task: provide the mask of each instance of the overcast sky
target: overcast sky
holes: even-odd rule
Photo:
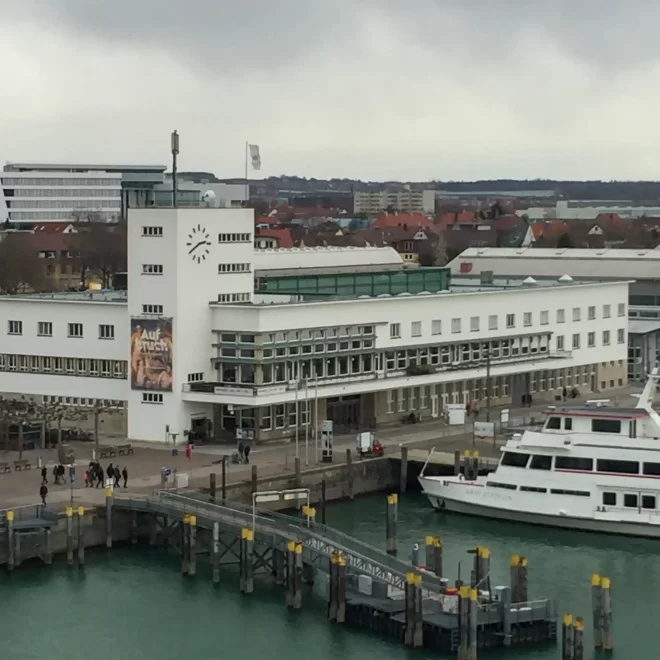
[[[660,178],[660,2],[649,0],[336,0],[0,0],[0,116],[0,160],[168,163],[170,130],[177,128],[181,136],[181,169],[211,170],[221,177],[243,176],[245,140],[261,145],[264,176],[286,173],[306,176],[404,180],[502,178]]]

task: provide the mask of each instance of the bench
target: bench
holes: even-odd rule
[[[99,447],[99,459],[107,458],[116,456],[116,451],[114,447],[110,446],[104,445]]]
[[[0,462],[0,473],[6,473],[11,472],[11,467],[9,462]]]
[[[119,455],[125,455],[134,454],[134,449],[133,449],[131,444],[123,444],[117,446],[117,451]]]
[[[20,459],[22,460],[18,460],[14,461],[14,468],[16,471],[29,470],[31,469],[31,464],[29,460],[27,459]]]

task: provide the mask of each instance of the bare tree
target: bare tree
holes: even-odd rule
[[[448,259],[447,244],[445,236],[445,230],[443,230],[437,235],[434,247],[434,266],[443,266],[448,263]]]
[[[22,234],[8,234],[0,243],[0,293],[9,294],[15,294],[24,291],[37,290],[44,284],[44,269],[42,261],[30,244],[30,235]]]
[[[9,439],[9,434],[12,426],[18,427],[17,448],[19,455],[19,460],[23,458],[23,454],[25,442],[24,432],[26,426],[30,426],[37,423],[36,410],[32,402],[24,398],[19,399],[2,399],[0,402],[0,411],[4,422],[8,449],[10,446]]]
[[[96,455],[98,459],[100,446],[99,437],[99,424],[101,415],[113,415],[119,413],[124,409],[113,403],[108,403],[101,400],[96,400],[94,404],[91,408],[80,408],[80,414],[82,419],[88,419],[92,415],[94,422],[94,439]]]

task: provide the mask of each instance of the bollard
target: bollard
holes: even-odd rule
[[[83,520],[85,511],[84,506],[79,506],[77,512],[77,539],[78,561],[79,568],[83,568],[85,563],[85,550],[84,527]]]
[[[387,498],[386,525],[386,550],[388,554],[396,556],[397,554],[397,522],[398,494],[389,494]]]
[[[408,477],[408,447],[401,444],[400,474],[399,493],[404,493],[406,492]]]
[[[594,648],[598,649],[602,647],[603,636],[602,635],[602,622],[601,599],[602,590],[601,585],[601,577],[597,574],[592,574],[592,613]]]
[[[561,660],[574,660],[574,638],[573,633],[574,631],[572,614],[565,614],[563,618],[562,631],[562,651]]]
[[[209,476],[209,485],[210,501],[215,503],[216,497],[216,473],[211,473]]]
[[[321,482],[321,498],[320,502],[321,518],[321,523],[325,525],[326,521],[326,480],[324,477]]]
[[[422,614],[422,578],[421,574],[411,572],[407,574],[407,581],[405,587],[405,626],[404,643],[408,646],[415,648],[419,648],[423,645]]]
[[[9,571],[13,571],[15,567],[15,541],[14,526],[15,512],[9,509],[6,513],[8,544],[8,554],[7,567]]]
[[[515,554],[511,556],[510,567],[510,577],[511,599],[513,604],[520,602],[519,597],[519,572],[520,556]]]
[[[294,541],[289,541],[287,547],[287,581],[288,585],[287,594],[287,606],[292,609],[300,609],[302,605],[302,544]]]
[[[189,536],[188,551],[188,576],[192,577],[196,575],[196,558],[197,554],[196,545],[196,535],[197,531],[196,520],[196,515],[190,515],[188,527]]]
[[[412,549],[411,556],[410,556],[412,567],[418,568],[420,564],[419,559],[419,543],[414,543]]]
[[[467,656],[468,660],[477,660],[477,655],[478,641],[477,637],[478,629],[478,589],[472,588],[469,595],[469,606],[468,621],[469,625],[468,636],[468,649]]]
[[[468,586],[462,585],[459,591],[459,646],[457,656],[458,660],[468,660],[469,627],[469,598],[470,590]]]
[[[67,506],[66,511],[66,523],[67,545],[67,563],[69,567],[73,566],[74,553],[73,542],[73,509],[71,506]]]
[[[135,546],[138,542],[138,522],[137,518],[138,516],[137,511],[133,511],[131,519],[131,543]]]
[[[186,513],[183,518],[181,526],[181,553],[182,563],[181,570],[182,574],[186,575],[188,574],[189,540],[188,527],[190,519],[190,515]]]
[[[602,591],[601,598],[601,608],[602,616],[601,620],[602,638],[602,647],[605,651],[609,651],[613,650],[612,612],[611,601],[611,580],[607,577],[601,577],[601,584]]]
[[[301,461],[300,457],[296,456],[294,460],[294,484],[295,488],[299,488],[302,486],[301,473]]]
[[[331,621],[336,622],[337,618],[338,600],[338,580],[339,572],[338,568],[339,556],[339,552],[333,551],[330,557],[330,572],[329,592],[328,619]]]
[[[106,548],[112,548],[113,538],[112,513],[113,493],[113,488],[109,485],[106,489]]]
[[[461,454],[460,450],[455,450],[454,453],[454,475],[457,476],[460,474],[461,470]]]
[[[316,512],[316,508],[311,506],[303,505],[302,510],[304,518],[305,516],[306,525],[309,529],[315,521]]]
[[[258,473],[256,464],[252,464],[251,471],[251,486],[253,495],[258,491]]]
[[[337,609],[336,622],[341,624],[345,623],[346,617],[346,594],[348,567],[348,562],[346,554],[342,553],[339,553],[337,569]]]
[[[226,499],[226,474],[227,456],[223,455],[222,461],[221,472],[221,493],[223,503]]]
[[[426,570],[434,573],[438,577],[442,577],[442,542],[439,537],[431,536],[426,536],[425,540],[426,550]]]
[[[575,620],[573,635],[574,651],[573,656],[574,660],[584,660],[584,622],[583,618],[579,617]]]
[[[490,549],[486,547],[480,546],[478,548],[477,561],[479,580],[477,587],[483,589],[487,587],[490,592]]]
[[[211,557],[212,571],[212,578],[213,584],[218,584],[220,580],[220,531],[219,522],[213,522],[212,539]]]
[[[354,500],[354,482],[353,477],[352,456],[351,449],[347,447],[346,452],[346,467],[347,475],[348,495],[349,499]]]
[[[525,557],[520,557],[520,571],[519,576],[520,594],[520,598],[519,602],[524,603],[528,602],[528,559]]]
[[[511,604],[511,591],[510,587],[502,586],[504,587],[498,587],[499,593],[499,598],[502,611],[503,631],[503,645],[507,647],[511,646],[512,640],[512,627]]]
[[[254,531],[250,528],[243,528],[241,532],[240,563],[240,589],[243,594],[252,594],[254,589],[253,568],[254,540]]]

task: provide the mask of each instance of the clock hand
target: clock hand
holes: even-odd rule
[[[205,241],[200,241],[194,246],[190,249],[189,254],[192,254],[197,248],[205,243]]]

